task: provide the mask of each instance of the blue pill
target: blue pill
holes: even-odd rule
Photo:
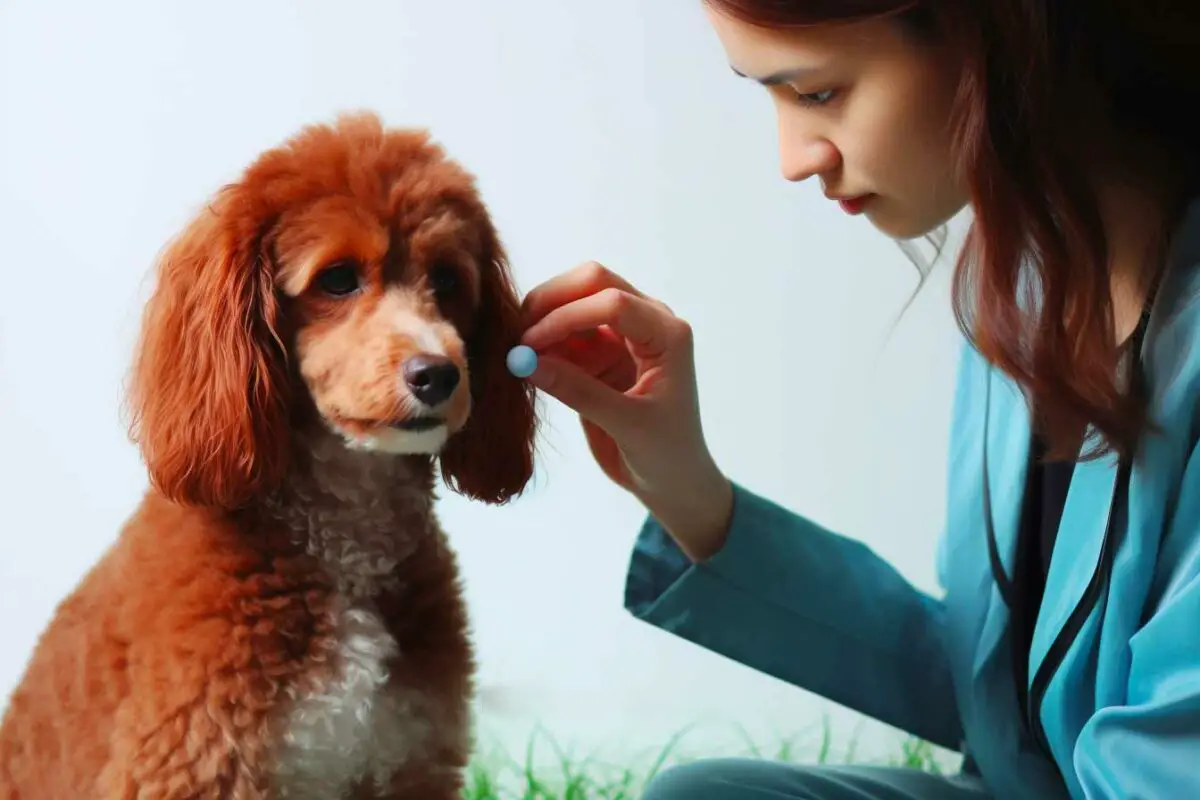
[[[526,378],[533,374],[537,367],[538,360],[537,353],[531,348],[525,345],[519,345],[514,347],[508,352],[506,361],[509,371],[518,378]]]

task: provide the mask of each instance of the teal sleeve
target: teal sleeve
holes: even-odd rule
[[[958,750],[963,736],[941,634],[943,610],[939,601],[916,590],[892,567],[863,544],[831,532],[737,485],[731,528],[723,548],[708,560],[693,564],[652,517],[647,519],[636,541],[627,576],[625,606],[637,618],[729,658],[944,747]]]

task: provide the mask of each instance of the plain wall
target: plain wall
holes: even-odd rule
[[[942,521],[947,424],[957,340],[948,301],[948,259],[896,323],[918,275],[894,243],[824,199],[817,183],[789,184],[779,176],[773,108],[763,90],[732,75],[698,2],[516,0],[298,2],[287,0],[192,3],[7,0],[0,5],[0,263],[4,279],[0,324],[0,693],[7,697],[53,608],[109,544],[145,489],[145,475],[120,417],[121,390],[153,262],[160,248],[220,184],[300,126],[358,108],[375,108],[392,125],[425,127],[478,177],[524,290],[589,258],[600,260],[694,323],[704,422],[720,464],[745,485],[871,546],[922,589],[934,591],[933,556]],[[525,498],[499,510],[447,495],[439,507],[461,557],[481,662],[485,726],[518,750],[533,724],[590,750],[652,748],[686,724],[701,724],[685,741],[696,752],[717,752],[742,725],[762,744],[812,728],[830,713],[838,745],[858,733],[860,753],[892,753],[899,734],[631,619],[622,608],[624,570],[643,511],[594,467],[574,416],[550,400],[537,481]]]

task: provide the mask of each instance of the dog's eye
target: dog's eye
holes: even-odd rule
[[[439,301],[444,300],[451,296],[457,291],[459,283],[457,271],[451,264],[437,264],[429,271],[429,282],[435,296]]]
[[[320,290],[330,295],[338,297],[349,295],[357,291],[360,285],[356,268],[354,264],[349,262],[340,262],[325,269],[317,276],[316,284]]]

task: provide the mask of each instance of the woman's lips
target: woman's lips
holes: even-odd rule
[[[852,197],[841,197],[837,198],[837,202],[845,213],[853,215],[861,214],[873,195],[869,194]]]

